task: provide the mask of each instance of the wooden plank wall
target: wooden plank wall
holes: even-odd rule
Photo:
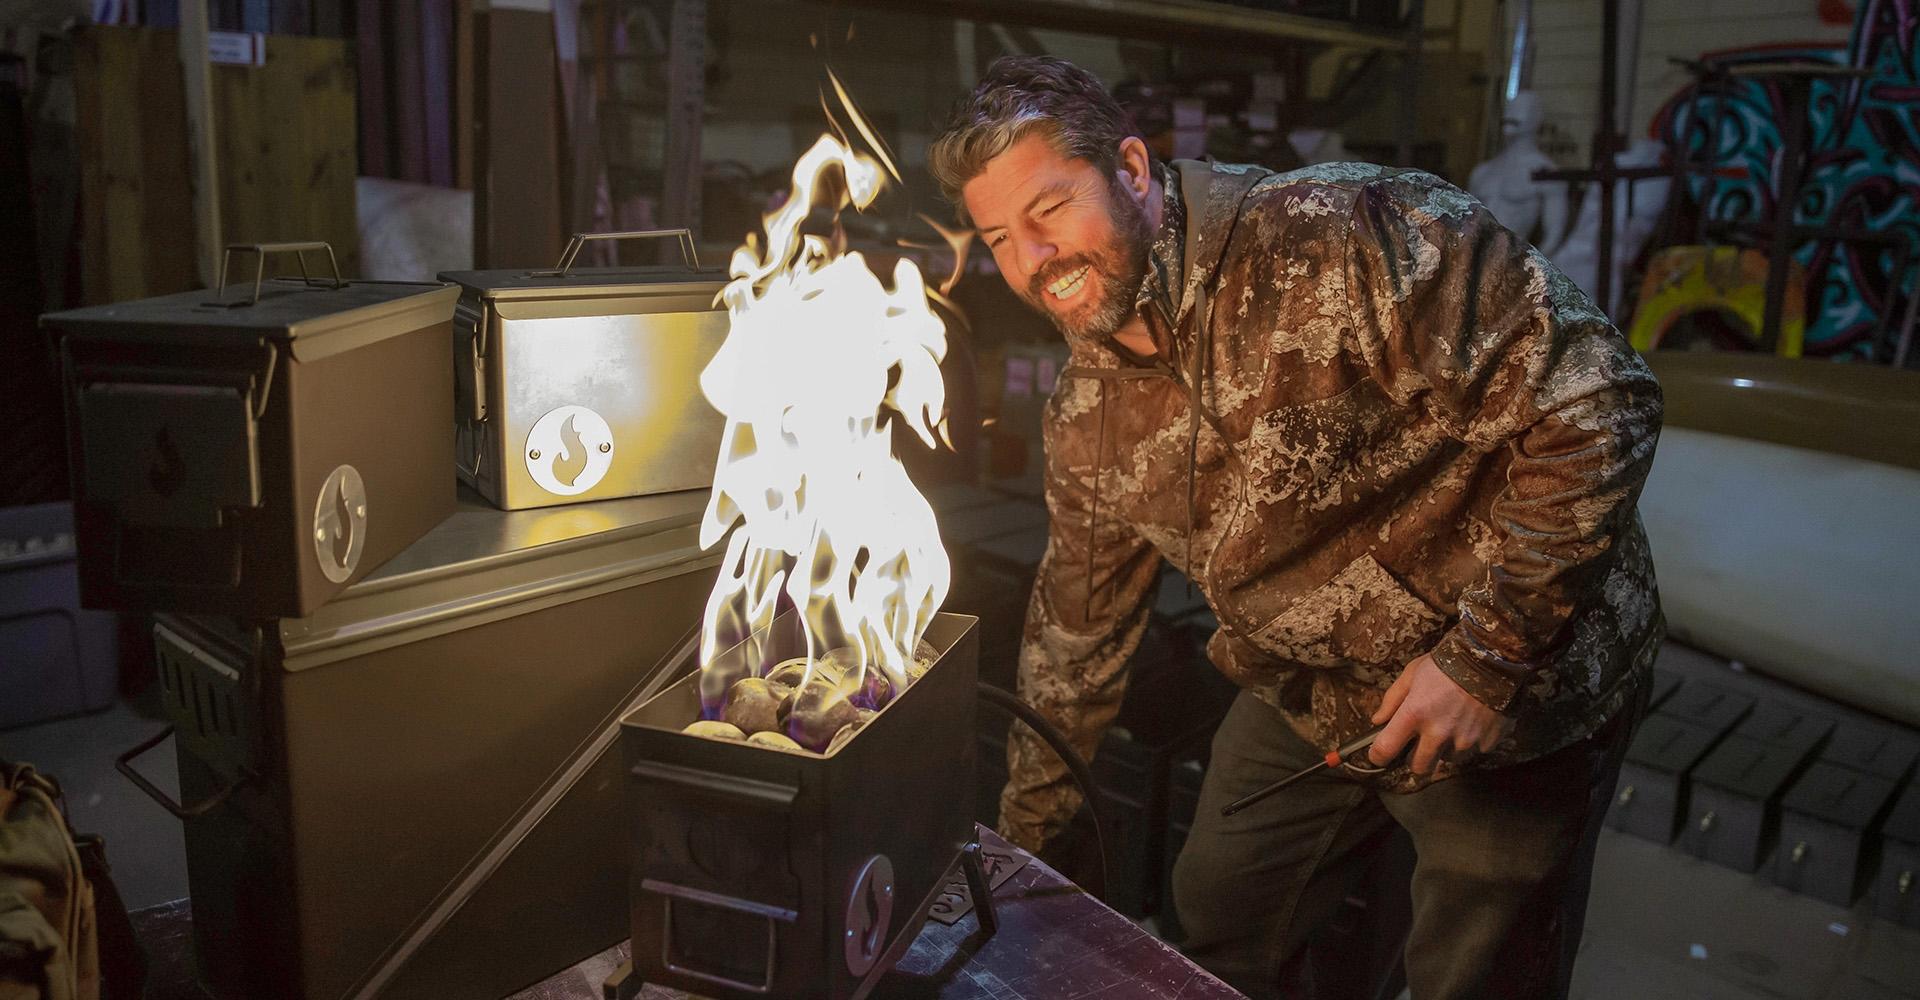
[[[82,300],[97,304],[197,288],[183,101],[176,32],[145,28],[91,26],[79,29],[76,42],[82,179]],[[333,245],[345,276],[359,272],[354,187],[356,164],[354,67],[349,43],[337,39],[269,36],[264,67],[214,66],[213,96],[225,243],[322,239]]]
[[[176,32],[141,28],[90,26],[77,29],[75,40],[81,182],[82,299],[89,304],[124,300],[192,288],[198,285],[182,83]]]
[[[213,66],[213,105],[218,146],[223,238],[228,244],[319,239],[331,243],[344,276],[359,275],[355,182],[357,171],[354,70],[349,44],[337,39],[268,35],[265,67]]]

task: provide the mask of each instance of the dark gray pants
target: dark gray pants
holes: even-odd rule
[[[1275,709],[1243,692],[1217,732],[1193,828],[1174,871],[1174,895],[1189,957],[1251,997],[1312,997],[1313,967],[1329,960],[1317,945],[1310,960],[1308,946],[1338,909],[1394,823],[1410,834],[1416,854],[1411,884],[1412,923],[1404,953],[1407,980],[1415,1000],[1462,998],[1558,998],[1565,997],[1584,919],[1595,844],[1617,781],[1620,761],[1645,704],[1638,699],[1593,737],[1526,764],[1461,774],[1410,794],[1375,792],[1336,771],[1316,775],[1227,819],[1219,815],[1221,806],[1319,759],[1320,753],[1294,733]]]

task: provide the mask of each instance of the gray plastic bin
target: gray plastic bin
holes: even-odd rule
[[[104,709],[114,701],[117,685],[117,622],[114,613],[84,610],[80,607],[71,504],[62,502],[0,509],[0,730],[49,719]]]

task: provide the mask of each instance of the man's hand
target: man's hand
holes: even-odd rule
[[[1493,748],[1512,726],[1512,720],[1481,703],[1445,674],[1428,654],[1410,662],[1386,693],[1371,721],[1374,725],[1387,724],[1368,752],[1375,766],[1385,766],[1397,758],[1410,741],[1418,740],[1410,764],[1415,774],[1430,775],[1443,754],[1459,758],[1470,752],[1484,752]]]

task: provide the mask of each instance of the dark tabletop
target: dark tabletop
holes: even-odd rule
[[[983,829],[979,833],[984,852],[1000,859],[1003,869],[1018,868],[993,891],[998,932],[983,939],[976,914],[969,912],[950,925],[930,920],[902,959],[872,993],[888,1000],[1051,1000],[1092,997],[1136,1000],[1242,997],[1133,922],[1087,894],[1051,868]],[[151,967],[146,1000],[204,1000],[190,978],[190,907],[185,899],[134,913],[135,931],[148,950]],[[601,984],[629,955],[625,942],[514,995],[510,1000],[601,1000]],[[641,995],[649,1000],[679,1000],[689,994],[649,985]]]

